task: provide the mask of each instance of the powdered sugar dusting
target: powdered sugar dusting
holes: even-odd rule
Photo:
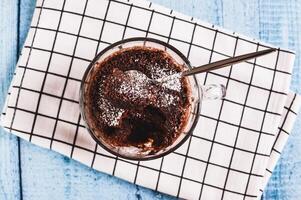
[[[149,92],[147,89],[147,85],[149,85],[149,81],[150,81],[147,76],[140,72],[136,70],[130,70],[125,72],[125,74],[130,78],[126,80],[128,81],[127,82],[123,81],[119,87],[119,93],[125,95],[130,96],[132,100],[135,100],[140,98],[149,96]]]
[[[162,97],[158,99],[158,103],[160,107],[167,107],[173,105],[175,106],[177,104],[175,103],[179,101],[179,97],[169,94],[164,94],[166,95],[160,96]]]
[[[181,79],[180,73],[176,72],[175,70],[170,68],[168,63],[167,60],[165,66],[159,66],[159,64],[157,63],[148,66],[148,67],[151,72],[151,79],[155,80],[153,81],[161,82],[163,87],[180,92],[182,87],[180,77]]]
[[[123,80],[118,87],[118,93],[124,95],[128,97],[133,101],[141,99],[147,99],[151,104],[151,99],[156,96],[157,101],[152,103],[157,103],[159,107],[167,107],[175,104],[179,101],[179,97],[167,93],[162,90],[156,91],[159,93],[152,94],[148,87],[153,83],[161,84],[161,87],[170,89],[171,90],[180,91],[182,86],[181,87],[180,77],[179,73],[177,73],[170,75],[171,71],[165,71],[161,69],[157,70],[156,74],[164,77],[154,80],[151,79],[141,72],[136,70],[130,70],[123,73],[129,78],[124,80]],[[119,125],[120,118],[125,111],[124,109],[113,106],[104,96],[102,87],[103,83],[99,86],[99,96],[98,105],[101,110],[100,117],[110,126],[115,127]],[[156,82],[161,81],[163,82]]]
[[[113,127],[119,125],[119,121],[125,111],[124,109],[113,106],[106,98],[104,98],[102,87],[101,86],[103,85],[100,85],[99,90],[99,97],[97,104],[98,102],[98,106],[102,111],[99,117],[103,119],[108,125]]]
[[[168,76],[168,80],[164,80],[164,77],[163,79],[162,86],[169,89],[174,90],[178,92],[180,92],[182,87],[181,84],[180,78],[181,78],[177,72],[176,74]]]

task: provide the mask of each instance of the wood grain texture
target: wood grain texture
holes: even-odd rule
[[[35,146],[23,141],[21,143],[21,163],[22,191],[19,186],[18,149],[18,143],[16,137],[6,134],[0,129],[0,199],[28,199],[33,200],[52,199],[173,199],[173,198],[126,182],[91,169],[58,154]],[[154,3],[158,3],[189,15],[226,28],[282,47],[289,48],[297,52],[292,84],[292,89],[301,93],[301,59],[299,55],[301,51],[301,0],[289,0],[212,0],[153,0]],[[2,108],[7,90],[14,70],[18,48],[23,43],[27,33],[35,1],[31,0],[0,0],[0,100],[0,104]],[[295,199],[301,199],[301,117],[299,117],[293,132],[264,194],[263,200]],[[20,5],[20,19],[18,22],[18,5]]]
[[[0,71],[0,106],[2,109],[7,91],[14,72],[17,57],[18,41],[18,1],[2,0],[0,2]],[[19,174],[18,140],[15,136],[6,134],[1,128],[0,133],[0,199],[20,199]]]

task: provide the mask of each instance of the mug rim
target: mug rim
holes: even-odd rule
[[[108,51],[124,43],[139,41],[150,42],[156,43],[168,48],[175,52],[185,63],[189,69],[192,69],[191,65],[187,57],[182,54],[178,49],[171,45],[167,43],[157,39],[147,37],[131,37],[133,38],[124,39],[111,44],[98,53],[93,59],[88,66],[81,80],[79,95],[79,100],[80,112],[84,122],[86,128],[96,143],[110,153],[118,157],[129,160],[138,161],[144,161],[156,159],[163,157],[174,151],[184,144],[187,140],[192,134],[195,128],[199,118],[201,98],[200,93],[200,89],[197,89],[198,100],[196,102],[196,113],[190,113],[195,115],[192,125],[189,130],[181,140],[173,147],[156,155],[149,155],[149,157],[132,157],[120,154],[109,148],[99,139],[95,135],[90,127],[89,123],[87,122],[86,117],[84,110],[84,96],[85,92],[84,89],[85,81],[91,69],[99,59],[103,55]],[[195,75],[193,75],[193,78],[198,88],[199,88],[199,84],[197,80]]]

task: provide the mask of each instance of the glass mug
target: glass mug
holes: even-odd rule
[[[143,38],[137,37],[123,40],[115,43],[107,47],[96,56],[85,71],[81,84],[80,91],[80,108],[82,116],[85,122],[85,125],[92,137],[99,145],[109,152],[119,157],[132,160],[148,160],[162,157],[175,150],[181,146],[192,134],[197,123],[200,112],[201,104],[203,100],[207,100],[220,99],[224,97],[226,91],[224,86],[219,84],[213,84],[204,86],[199,84],[195,76],[187,76],[191,88],[190,113],[187,122],[183,131],[171,145],[162,149],[154,154],[145,154],[138,151],[134,152],[124,150],[124,147],[119,147],[113,146],[105,141],[105,139],[96,136],[95,129],[93,128],[87,112],[86,91],[91,78],[91,74],[97,66],[96,62],[100,63],[109,56],[123,48],[129,48],[139,46],[149,47],[163,50],[169,54],[177,63],[184,66],[184,69],[190,69],[192,68],[188,60],[181,52],[171,45],[156,39],[148,38]]]

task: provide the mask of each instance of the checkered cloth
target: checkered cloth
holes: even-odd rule
[[[227,88],[227,97],[223,100],[203,102],[199,121],[193,135],[176,151],[162,158],[149,161],[138,162],[121,159],[107,152],[95,143],[85,128],[79,109],[79,88],[84,71],[97,53],[112,43],[127,38],[138,36],[156,38],[169,43],[179,49],[195,66],[238,55],[268,48],[270,46],[238,34],[227,31],[145,1],[105,0],[38,0],[28,36],[23,49],[2,115],[2,125],[10,132],[37,145],[51,149],[81,162],[97,170],[116,176],[133,183],[175,196],[188,199],[258,199],[266,183],[292,128],[300,103],[300,98],[294,94],[289,92],[289,88],[294,57],[294,53],[279,48],[277,52],[230,67],[203,74],[197,75],[199,82],[204,84],[217,83],[224,84]]]

